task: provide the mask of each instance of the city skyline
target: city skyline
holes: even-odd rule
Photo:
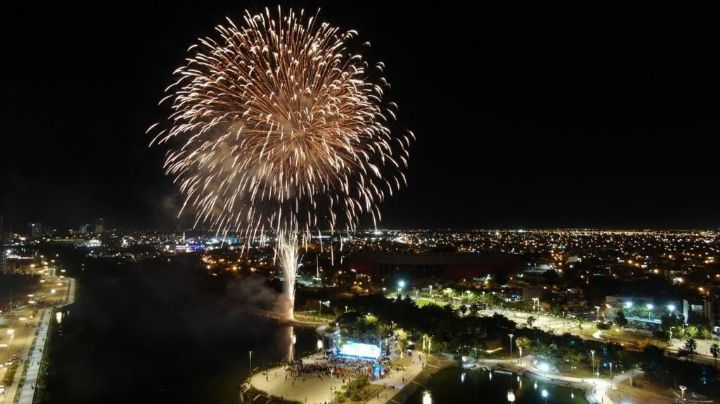
[[[541,404],[716,402],[720,399],[720,218],[717,153],[720,81],[714,13],[694,9],[686,16],[675,4],[664,17],[657,6],[634,11],[605,4],[585,10],[541,4],[537,10],[513,3],[507,10],[468,3],[306,0],[129,1],[92,6],[73,2],[32,3],[10,0],[0,4],[4,80],[0,102],[0,404],[171,402],[175,403],[436,404],[471,402]]]

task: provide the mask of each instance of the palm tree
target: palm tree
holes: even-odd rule
[[[688,338],[685,343],[684,348],[684,349],[687,353],[689,359],[692,360],[692,356],[696,353],[697,347],[697,342],[692,338]]]
[[[717,367],[717,359],[720,354],[720,345],[716,344],[718,343],[714,343],[710,346],[709,350],[712,355],[714,358],[714,363],[716,369]]]
[[[621,310],[619,311],[618,311],[615,317],[615,321],[616,325],[623,329],[628,323],[628,321],[625,316],[623,311]]]
[[[460,306],[459,310],[462,315],[465,315],[468,311],[468,307],[464,304]]]

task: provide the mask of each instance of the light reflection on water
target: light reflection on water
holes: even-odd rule
[[[432,399],[430,391],[427,391],[427,390],[423,392],[422,400],[422,404],[432,404]]]
[[[512,374],[498,373],[476,370],[468,371],[456,368],[442,370],[433,376],[425,385],[426,389],[415,393],[407,402],[415,404],[472,403],[477,401],[482,397],[481,402],[489,404],[504,404],[509,402],[520,404],[544,404],[548,403],[567,404],[587,404],[582,390],[555,385],[550,383]]]

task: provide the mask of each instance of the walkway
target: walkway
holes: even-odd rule
[[[58,305],[57,307],[61,307],[72,304],[75,300],[76,288],[76,282],[74,278],[65,278],[68,279],[69,284],[68,291],[66,298],[66,302],[62,305]]]
[[[587,391],[587,395],[588,401],[593,402],[607,404],[614,404],[614,401],[608,395],[611,385],[616,385],[632,377],[636,377],[642,375],[642,371],[636,369],[613,376],[611,383],[608,379],[594,378],[583,378],[556,374],[548,372],[544,372],[539,369],[530,366],[532,362],[532,356],[528,355],[520,359],[518,364],[518,359],[490,360],[479,360],[478,365],[482,364],[493,365],[501,364],[510,366],[523,371],[526,376],[537,378],[551,383],[564,384],[559,382],[564,382],[570,385]]]
[[[37,328],[32,350],[29,355],[27,361],[27,368],[24,375],[23,384],[19,394],[18,404],[32,404],[39,375],[50,324],[54,308],[63,307],[74,302],[75,298],[75,278],[67,278],[69,284],[68,293],[64,302],[43,310],[40,321]]]
[[[42,360],[43,352],[51,318],[52,309],[45,309],[42,314],[40,322],[37,329],[37,335],[34,342],[33,348],[28,358],[28,364],[18,402],[20,404],[32,404],[36,385],[40,369],[40,365]]]
[[[335,377],[324,376],[320,378],[316,375],[307,375],[299,377],[294,380],[290,375],[286,378],[285,366],[281,366],[257,373],[250,378],[250,384],[255,388],[269,395],[303,403],[316,404],[322,404],[330,401],[332,391],[339,391],[343,385],[343,380]],[[384,378],[371,383],[383,387],[379,395],[365,401],[368,404],[385,404],[417,376],[422,370],[427,358],[425,354],[414,350],[412,356],[404,355],[400,365],[405,368],[401,371],[393,370]],[[306,364],[322,358],[321,354],[302,359]],[[422,355],[422,362],[417,358]]]

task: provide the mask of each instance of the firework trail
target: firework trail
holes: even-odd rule
[[[195,224],[205,223],[219,232],[236,232],[249,241],[268,232],[276,234],[276,251],[290,287],[288,297],[294,296],[294,279],[297,269],[297,245],[309,238],[311,231],[322,228],[354,230],[360,215],[370,213],[375,224],[380,218],[378,203],[406,183],[403,171],[407,166],[412,132],[396,136],[388,126],[396,115],[396,103],[384,101],[384,92],[389,86],[383,75],[384,64],[380,63],[371,70],[361,54],[352,51],[357,34],[317,21],[317,17],[278,9],[276,13],[244,14],[244,24],[238,26],[232,21],[216,27],[217,38],[205,37],[189,48],[186,63],[175,71],[178,80],[168,87],[165,99],[172,102],[169,124],[158,132],[150,145],[168,143],[164,166],[166,173],[174,178],[185,198],[180,214],[190,205],[195,210]],[[290,298],[289,318],[293,318]],[[155,132],[156,124],[148,130]]]

